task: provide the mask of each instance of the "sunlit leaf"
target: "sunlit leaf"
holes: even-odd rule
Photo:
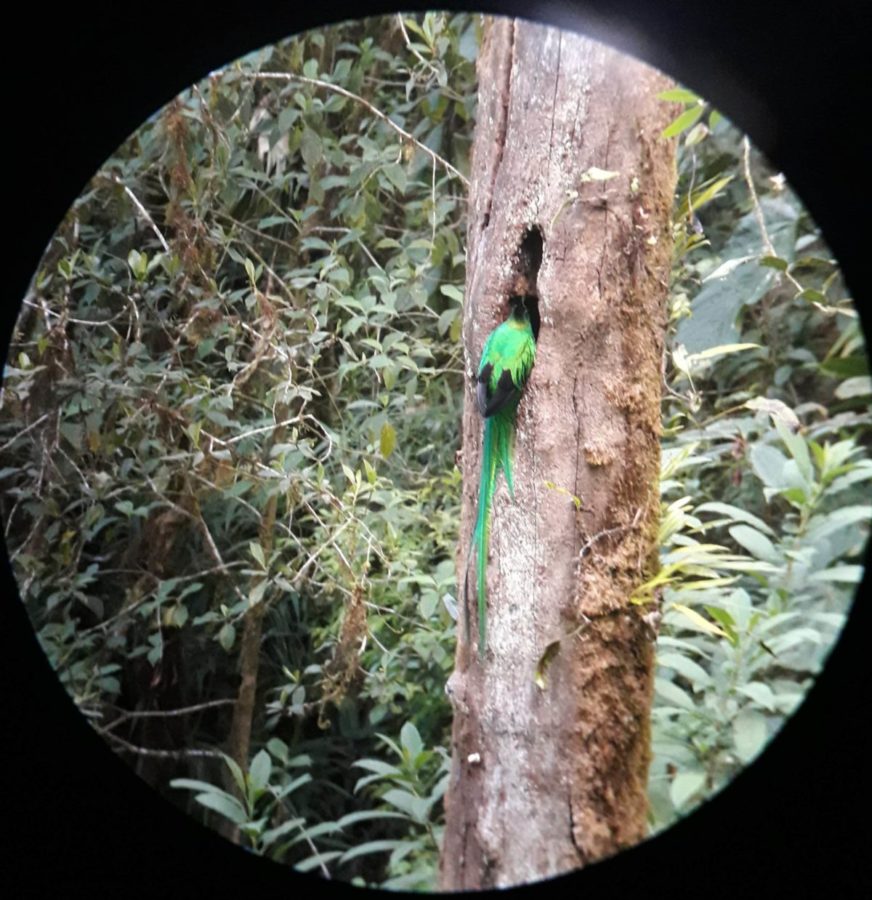
[[[390,423],[386,422],[382,427],[380,434],[380,452],[383,458],[387,459],[396,447],[396,432],[394,428]]]

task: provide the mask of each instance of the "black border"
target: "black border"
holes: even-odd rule
[[[235,5],[226,11],[204,3],[16,8],[8,13],[4,145],[13,152],[4,170],[6,295],[0,347],[4,353],[19,303],[50,235],[91,174],[140,122],[208,70],[293,32],[355,16],[397,11],[392,4],[343,5],[328,1],[302,9],[290,2]],[[867,31],[863,4],[838,1],[804,12],[800,5],[593,0],[571,4],[478,3],[477,9],[536,17],[568,28],[577,23],[589,34],[635,54],[712,98],[779,165],[818,221],[852,285],[868,336],[872,332],[862,290],[861,239],[869,236],[866,202],[869,163]],[[18,896],[104,896],[122,890],[125,896],[235,895],[242,889],[258,897],[359,892],[266,864],[180,816],[142,782],[91,732],[63,692],[37,645],[5,561],[1,630],[4,817],[3,881]],[[869,633],[866,612],[858,602],[836,650],[805,702],[763,756],[719,796],[663,836],[575,875],[513,893],[539,895],[544,887],[573,889],[598,898],[725,896],[861,897],[872,887],[866,855],[864,789],[868,792],[869,666],[860,664]],[[428,8],[413,0],[401,8]]]

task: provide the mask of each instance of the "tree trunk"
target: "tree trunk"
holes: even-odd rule
[[[529,882],[585,865],[640,841],[646,833],[649,733],[656,627],[651,605],[631,603],[633,592],[656,572],[658,561],[660,395],[671,243],[670,215],[675,184],[674,146],[659,135],[675,110],[655,97],[671,84],[660,73],[614,50],[571,33],[516,20],[494,19],[486,27],[479,63],[479,104],[473,150],[464,328],[467,380],[463,433],[464,506],[458,572],[464,572],[477,501],[482,429],[474,398],[474,375],[486,335],[508,314],[508,296],[520,292],[536,298],[540,322],[536,362],[518,410],[513,504],[501,478],[494,500],[488,579],[488,647],[484,662],[477,658],[475,614],[468,646],[461,621],[455,671],[447,686],[455,708],[451,780],[446,797],[447,822],[440,867],[442,889],[487,888]],[[470,578],[469,606],[475,608],[474,578]],[[618,173],[609,180],[596,169]]]

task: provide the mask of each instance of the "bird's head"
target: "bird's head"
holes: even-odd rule
[[[510,315],[519,320],[525,320],[529,318],[529,313],[524,296],[514,295],[509,298]]]

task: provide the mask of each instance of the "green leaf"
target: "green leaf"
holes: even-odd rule
[[[343,816],[339,819],[337,824],[342,828],[348,827],[361,821],[366,821],[389,818],[406,820],[408,817],[401,813],[384,810],[363,810],[350,813]]]
[[[688,104],[695,104],[700,102],[700,98],[696,93],[684,88],[673,88],[659,93],[656,95],[658,99],[666,101],[683,103]]]
[[[356,793],[370,783],[386,778],[391,778],[402,777],[402,772],[398,767],[391,765],[380,760],[370,759],[356,760],[352,765],[368,770],[375,773],[371,775],[360,778],[355,784],[353,790]]]
[[[695,704],[691,697],[682,689],[672,682],[662,678],[655,678],[655,692],[669,703],[686,710],[691,710],[695,709]]]
[[[691,147],[698,144],[708,136],[709,130],[707,126],[700,120],[687,133],[685,139],[685,147]]]
[[[737,687],[737,691],[753,700],[758,705],[763,707],[768,711],[775,712],[776,706],[774,693],[768,684],[758,681],[754,681]]]
[[[385,460],[389,457],[396,447],[397,441],[395,428],[389,422],[385,422],[381,429],[379,445],[381,455]]]
[[[796,298],[807,300],[811,302],[826,305],[827,303],[827,299],[825,294],[818,290],[813,288],[806,288],[797,293]]]
[[[305,819],[301,817],[298,817],[289,819],[277,826],[264,832],[261,836],[261,840],[264,846],[269,846],[292,830],[296,829],[305,824]]]
[[[267,784],[271,773],[272,767],[270,756],[266,750],[262,750],[253,758],[249,771],[249,782],[254,791],[259,792],[263,791]]]
[[[844,357],[836,357],[826,360],[819,365],[820,370],[828,374],[843,378],[848,378],[868,374],[869,369],[868,362],[865,356],[857,355]]]
[[[226,792],[214,785],[200,780],[183,778],[170,780],[170,786],[176,788],[194,790],[206,793],[211,792],[222,794],[226,794]]]
[[[670,797],[674,806],[678,809],[685,807],[691,800],[701,795],[705,788],[707,776],[705,772],[696,770],[680,772],[674,778],[670,786]]]
[[[788,460],[780,451],[768,444],[755,444],[750,449],[749,456],[753,470],[757,476],[767,487],[778,489],[788,486],[784,477],[784,470]]]
[[[249,591],[248,600],[249,608],[253,607],[262,601],[264,594],[270,583],[266,578],[262,578],[254,584]]]
[[[762,256],[759,260],[759,264],[773,268],[779,271],[786,271],[789,265],[788,261],[778,256]]]
[[[718,501],[711,501],[697,506],[694,511],[696,513],[709,512],[716,512],[727,516],[733,520],[741,521],[754,527],[759,530],[774,536],[774,532],[763,520],[744,509],[725,503]]]
[[[683,344],[677,342],[672,351],[672,357],[673,363],[676,369],[686,375],[690,377],[690,364],[689,357]]]
[[[287,744],[279,738],[273,737],[266,743],[266,749],[277,759],[284,764],[288,764],[288,755],[289,749]]]
[[[711,347],[699,352],[692,354],[688,357],[691,367],[694,367],[697,363],[717,357],[742,351],[748,349],[758,349],[761,345],[754,343],[732,343]]]
[[[711,676],[696,662],[681,654],[668,652],[658,654],[657,659],[658,665],[664,668],[671,669],[691,683],[696,690],[701,690],[711,685],[712,681]]]
[[[325,851],[313,855],[294,865],[295,870],[305,873],[317,869],[319,869],[327,863],[342,856],[342,851]]]
[[[245,258],[243,265],[250,283],[253,287],[256,284],[257,276],[256,270],[253,262],[249,258]]]
[[[661,133],[661,137],[666,138],[670,138],[678,135],[684,131],[690,128],[699,120],[703,113],[705,106],[701,103],[697,103],[684,111],[665,128]]]
[[[817,542],[837,531],[861,524],[868,524],[872,518],[872,505],[852,505],[842,507],[824,515],[814,516],[810,521],[806,540]]]
[[[737,715],[732,724],[733,740],[737,755],[745,763],[750,762],[762,749],[768,738],[766,719],[762,713],[749,709],[744,709]]]
[[[261,567],[265,569],[266,565],[263,548],[259,542],[253,541],[249,543],[249,550],[252,556],[258,563]]]
[[[241,804],[233,797],[223,792],[219,793],[213,792],[199,794],[194,798],[201,805],[218,813],[231,821],[236,825],[240,825],[248,820],[248,816]]]
[[[866,396],[872,393],[872,378],[868,375],[864,375],[849,378],[838,385],[834,392],[836,397],[843,400],[858,397]]]
[[[382,171],[386,177],[397,189],[401,193],[405,193],[407,186],[407,178],[405,169],[400,163],[386,165]]]
[[[706,281],[691,302],[691,316],[679,322],[675,339],[684,344],[690,354],[713,346],[737,343],[742,337],[735,323],[743,307],[758,302],[774,284],[779,275],[775,269],[757,265],[737,265],[721,278]],[[797,225],[799,214],[795,206],[782,197],[763,197],[759,203],[777,256],[788,260],[793,259]],[[747,258],[758,258],[762,248],[760,230],[756,215],[752,210],[740,220],[721,251],[720,258],[725,261]],[[694,192],[693,208],[698,210],[711,190],[716,194],[730,181],[730,177],[716,179],[698,195]],[[681,219],[688,215],[686,199],[682,204],[677,217]]]
[[[797,646],[802,643],[811,643],[817,645],[821,643],[821,636],[819,632],[811,628],[803,627],[799,627],[773,637],[768,639],[767,642],[772,651],[776,655],[780,655]]]
[[[296,791],[300,787],[313,781],[311,774],[307,772],[297,777],[277,791],[275,791],[276,800],[280,800]]]
[[[750,410],[765,412],[770,415],[773,422],[780,421],[792,429],[797,429],[800,425],[800,421],[795,412],[783,402],[779,400],[770,398],[757,397],[748,401],[743,405]]]
[[[242,769],[234,759],[226,754],[222,754],[225,763],[230,771],[235,783],[240,791],[244,794],[246,790],[246,781]]]
[[[388,791],[384,795],[383,800],[408,815],[416,822],[423,823],[428,820],[429,804],[426,798],[421,798],[405,790],[396,788]]]
[[[718,266],[703,279],[703,283],[716,281],[725,279],[730,274],[741,266],[746,265],[751,262],[757,260],[757,256],[752,254],[728,259]]]
[[[141,281],[145,278],[148,268],[148,257],[146,253],[141,253],[134,249],[128,253],[127,261],[132,273],[137,281]]]
[[[729,611],[721,606],[706,604],[704,608],[709,615],[721,624],[725,630],[728,641],[735,646],[737,639],[736,623],[733,617]]]
[[[813,573],[808,576],[809,580],[815,582],[831,582],[853,584],[859,584],[862,579],[864,571],[864,567],[860,565],[838,565]]]
[[[423,742],[417,729],[411,721],[407,721],[402,727],[400,734],[400,742],[402,747],[408,754],[410,760],[414,761],[423,749]]]
[[[464,294],[462,289],[452,284],[442,284],[440,287],[440,293],[462,304],[464,299]]]
[[[223,625],[218,634],[218,642],[225,651],[229,652],[232,648],[235,642],[236,630],[232,623],[227,622]]]
[[[775,417],[774,423],[776,430],[795,461],[804,480],[810,486],[814,481],[814,471],[808,447],[804,439],[799,435],[793,432],[781,418]]]
[[[672,603],[670,607],[683,615],[693,627],[696,630],[726,638],[730,637],[723,629],[711,622],[695,611],[682,604]]]
[[[323,147],[320,137],[311,129],[306,127],[303,132],[300,142],[300,152],[307,169],[311,169],[321,160],[323,152]]]
[[[723,189],[734,179],[733,175],[719,177],[717,176],[705,182],[691,194],[690,203],[685,196],[679,205],[676,217],[679,221],[687,219],[692,210],[695,213],[718,196]],[[728,257],[745,254],[725,253]]]
[[[363,855],[382,852],[391,851],[403,846],[406,844],[406,840],[385,840],[372,841],[356,846],[342,854],[340,862],[344,864],[351,860]],[[310,870],[314,866],[309,866]],[[296,868],[300,869],[299,864]]]
[[[777,565],[783,562],[783,557],[768,538],[762,533],[747,525],[737,525],[728,529],[730,535],[743,547],[751,553],[754,557]]]

